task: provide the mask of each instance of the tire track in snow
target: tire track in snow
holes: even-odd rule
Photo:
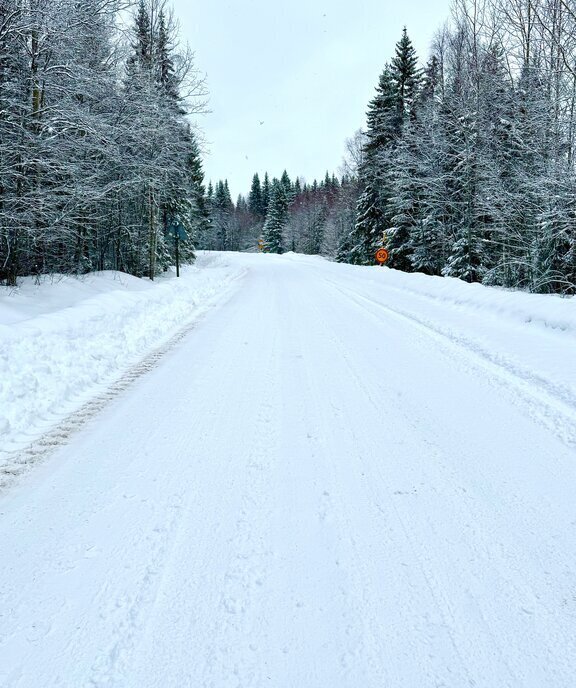
[[[366,575],[364,560],[358,548],[355,533],[343,495],[343,485],[340,481],[331,446],[331,428],[335,420],[327,407],[329,399],[322,387],[325,372],[314,358],[315,351],[327,352],[326,341],[316,342],[325,338],[324,329],[326,315],[314,300],[307,301],[305,308],[313,312],[314,329],[296,326],[303,317],[299,309],[306,302],[288,298],[282,310],[287,328],[285,336],[291,345],[291,357],[298,363],[290,371],[290,380],[285,381],[295,390],[287,398],[300,400],[297,411],[299,418],[296,428],[304,441],[306,446],[297,454],[310,465],[305,468],[292,463],[292,472],[301,471],[301,478],[315,485],[315,520],[310,523],[309,528],[318,528],[318,541],[317,552],[309,552],[310,561],[315,562],[318,570],[311,572],[314,578],[321,573],[323,580],[330,571],[332,597],[331,608],[324,610],[334,616],[334,635],[340,640],[337,650],[338,672],[347,685],[369,685],[382,678],[382,664],[376,660],[377,654],[371,651],[377,636],[370,623],[375,618],[370,608],[369,597],[373,590]],[[315,599],[306,599],[306,606],[313,606]]]
[[[57,449],[67,444],[71,438],[96,416],[112,401],[121,395],[139,379],[157,367],[163,358],[180,344],[199,325],[210,310],[226,302],[236,290],[236,283],[245,276],[246,270],[231,281],[231,285],[206,304],[195,317],[165,342],[151,351],[142,359],[130,367],[118,379],[85,403],[77,410],[60,420],[56,426],[24,448],[12,451],[0,451],[0,495],[37,465],[45,460]]]
[[[110,623],[111,618],[113,629],[109,644],[96,658],[91,669],[91,675],[84,688],[109,688],[126,685],[132,655],[137,648],[138,637],[158,599],[164,573],[179,543],[185,509],[184,498],[184,489],[173,495],[167,507],[168,511],[146,537],[146,542],[149,549],[148,561],[133,589],[119,597],[115,596],[116,581],[111,581],[101,590],[94,600],[94,604],[104,610],[101,614],[103,623]]]
[[[496,547],[487,547],[482,533],[472,528],[468,534],[470,544],[481,548],[471,553],[478,559],[479,571],[487,571],[499,597],[508,606],[511,602],[530,619],[535,614],[552,617],[557,613],[557,602],[552,595],[544,595],[551,583],[547,569],[553,569],[559,552],[554,552],[554,559],[549,561],[542,558],[543,554],[532,540],[495,543]],[[488,533],[507,532],[510,527],[510,512],[506,516],[498,500],[481,484],[475,484],[476,498],[470,501],[458,494],[458,482],[453,475],[451,481],[455,497],[446,502],[444,508],[451,510],[454,523],[482,523],[489,526]],[[503,651],[502,629],[483,613],[482,597],[486,583],[482,575],[472,579],[469,594],[469,614],[487,638],[491,638],[493,655],[498,657],[508,676],[505,686],[523,686],[527,678],[521,667],[511,665]],[[439,581],[429,560],[429,554],[418,562],[429,589],[438,604],[446,629],[458,628],[462,620],[454,616],[454,607],[450,600],[451,588]],[[379,313],[384,312],[417,329],[427,338],[431,337],[440,344],[445,354],[452,354],[455,347],[463,357],[469,353],[455,342],[446,341],[442,334],[433,332],[392,309],[375,302]],[[407,541],[416,555],[418,549],[426,551],[427,547],[422,541],[422,525],[414,521],[411,510],[400,512],[393,499],[391,503],[405,533]],[[378,389],[377,382],[357,373],[345,347],[336,334],[342,358],[355,375],[358,384],[376,411],[382,408],[374,396]],[[372,308],[366,306],[365,301],[373,303],[371,299],[363,297],[357,299],[343,292],[340,285],[324,280],[348,298],[382,327],[383,321]],[[573,639],[562,625],[555,626],[555,643],[568,647],[574,645]],[[415,437],[421,436],[423,442],[429,443],[426,430],[406,414],[406,420],[411,426]],[[514,532],[531,533],[531,522],[518,512],[518,523],[514,523]],[[464,365],[464,372],[477,375],[478,368],[484,366],[484,361],[476,361],[474,354],[470,353],[471,365]],[[443,472],[451,473],[449,466],[442,465],[442,455],[438,454],[434,459],[441,462]],[[516,581],[510,578],[510,566],[519,574]],[[522,571],[530,572],[530,577],[522,584]],[[441,450],[432,436],[431,449]],[[543,571],[533,566],[540,558]],[[436,473],[429,473],[428,479],[432,485]],[[387,483],[387,476],[380,470],[382,482]],[[540,640],[543,644],[550,640],[543,634]],[[503,386],[509,380],[497,380]],[[538,423],[543,424],[540,417],[535,417]],[[510,599],[510,587],[515,595]],[[522,608],[522,600],[526,600],[526,606]],[[507,371],[497,371],[504,376]],[[480,597],[474,596],[476,588]],[[426,340],[421,339],[420,347]]]
[[[552,383],[485,349],[476,342],[440,328],[410,312],[390,307],[377,300],[367,297],[332,280],[324,280],[339,292],[362,308],[370,312],[370,305],[408,323],[424,335],[433,339],[450,355],[457,350],[460,360],[476,370],[483,369],[489,373],[482,378],[491,384],[495,383],[509,391],[513,403],[518,406],[521,398],[523,408],[527,409],[531,417],[553,433],[564,444],[570,448],[576,448],[576,396],[570,389],[563,389]]]
[[[250,433],[252,440],[248,454],[236,456],[245,470],[240,501],[240,509],[229,544],[230,556],[224,572],[217,617],[211,626],[212,649],[205,661],[202,671],[202,688],[218,688],[225,685],[236,685],[245,688],[258,688],[264,685],[267,679],[262,661],[259,640],[265,640],[267,621],[261,614],[261,600],[267,593],[268,579],[274,556],[264,525],[270,522],[271,504],[271,475],[274,457],[271,453],[277,445],[277,429],[279,425],[277,394],[277,375],[274,370],[277,360],[277,333],[273,333],[266,358],[260,357],[255,363],[261,371],[256,394],[253,386],[256,381],[247,376],[243,386],[250,386],[258,402],[255,409],[245,409],[254,414],[254,422]]]
[[[400,619],[381,618],[375,613],[374,604],[379,595],[378,578],[369,565],[371,547],[362,529],[357,527],[358,506],[363,502],[358,499],[356,503],[341,504],[335,515],[339,523],[338,533],[347,534],[349,551],[339,558],[347,568],[352,564],[349,574],[354,583],[349,590],[362,591],[361,596],[355,595],[355,608],[360,610],[365,629],[356,652],[349,655],[357,666],[343,662],[343,667],[351,678],[368,668],[372,671],[367,685],[380,685],[383,680],[393,683],[397,676],[387,674],[386,668],[396,660],[382,644],[390,623],[400,623]],[[378,482],[371,479],[360,482],[371,498],[373,528],[379,533],[380,544],[386,548],[388,571],[401,571],[408,560],[417,573],[412,573],[410,578],[420,579],[419,586],[428,589],[430,603],[439,621],[440,636],[445,637],[459,663],[460,679],[470,686],[475,685],[455,638],[453,619],[449,620],[450,606],[442,593],[441,586],[422,560],[416,545],[417,538],[393,497],[394,490],[383,470],[377,470]],[[336,360],[341,360],[354,382],[351,386],[360,389],[373,410],[374,419],[380,418],[382,407],[376,401],[363,376],[357,370],[351,359],[351,353],[323,310],[312,304],[316,311],[317,321],[327,323],[330,331],[326,338],[339,354]],[[371,453],[365,443],[371,432],[357,434],[354,428],[350,428],[352,443],[357,453],[358,473],[374,478],[375,468],[363,458]],[[338,465],[332,461],[335,484],[343,495],[351,496],[341,489],[350,483],[351,467]],[[402,625],[407,629],[414,625],[412,633],[418,636],[417,621],[411,617],[412,609],[402,609]],[[404,412],[407,423],[413,425],[415,435],[419,435],[417,424]],[[444,685],[442,675],[435,676],[436,685]],[[403,537],[400,541],[397,535],[391,537],[390,526]],[[330,427],[330,416],[325,413],[325,426]],[[334,314],[338,321],[342,314],[339,310]],[[373,518],[377,512],[381,519]]]

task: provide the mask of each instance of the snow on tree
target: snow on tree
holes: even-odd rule
[[[390,154],[401,127],[401,120],[399,116],[398,99],[392,71],[387,64],[380,77],[375,96],[369,105],[367,116],[367,127],[364,160],[359,173],[361,186],[363,191],[358,201],[356,225],[344,242],[350,248],[346,252],[340,247],[338,255],[339,259],[356,264],[372,264],[374,260],[374,252],[381,243],[381,236],[390,224],[387,209],[387,203],[390,191]]]
[[[396,88],[397,106],[399,110],[398,121],[403,123],[415,115],[415,109],[421,86],[421,71],[418,66],[418,60],[416,52],[408,35],[406,27],[404,27],[401,39],[396,45],[395,54],[391,62],[391,72]]]
[[[262,188],[258,173],[255,173],[252,180],[252,183],[248,200],[248,207],[251,213],[256,217],[260,218],[265,216],[265,211],[263,199]]]
[[[269,201],[270,203],[271,187],[268,172],[265,172],[265,176],[262,185],[262,208],[264,217],[268,211]]]
[[[135,11],[129,59],[125,62],[117,30],[117,21],[123,2],[95,0],[21,3],[14,0],[2,0],[0,10],[0,279],[14,284],[19,275],[52,272],[84,272],[88,270],[112,268],[153,276],[171,262],[171,245],[165,242],[162,230],[170,204],[177,208],[181,220],[189,222],[192,206],[199,200],[194,181],[199,169],[190,161],[199,154],[189,122],[183,117],[203,108],[203,83],[195,78],[189,54],[175,49],[175,27],[158,0],[141,0]],[[177,92],[185,82],[185,98]]]
[[[269,253],[275,253],[280,254],[284,252],[284,232],[288,219],[288,201],[285,186],[277,180],[272,185],[266,220],[262,232],[264,243],[265,251]]]

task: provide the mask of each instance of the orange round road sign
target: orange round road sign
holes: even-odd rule
[[[376,252],[375,257],[378,263],[383,264],[387,262],[389,258],[389,254],[387,250],[383,248],[381,248]]]

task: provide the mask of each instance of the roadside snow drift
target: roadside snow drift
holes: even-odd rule
[[[73,411],[104,385],[109,384],[132,364],[196,317],[231,285],[233,280],[241,274],[241,268],[228,266],[224,257],[202,255],[195,266],[184,268],[180,280],[171,273],[153,282],[112,271],[88,275],[83,279],[60,277],[35,285],[32,278],[26,279],[17,290],[0,290],[0,451],[17,448],[48,428],[61,414]]]

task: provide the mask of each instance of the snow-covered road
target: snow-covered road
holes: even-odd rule
[[[248,271],[229,300],[210,312],[149,371],[112,400],[46,460],[0,498],[0,687],[5,688],[356,688],[572,688],[576,673],[576,428],[574,339],[571,335],[488,315],[385,285],[388,272],[334,265],[312,258],[240,255],[229,258]]]

